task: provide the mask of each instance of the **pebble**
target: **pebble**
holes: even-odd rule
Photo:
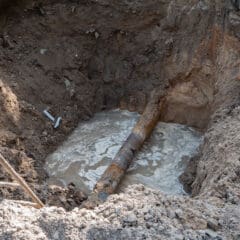
[[[167,212],[167,218],[168,216],[171,220],[172,219],[177,215],[174,214],[176,213],[168,209]]]
[[[152,227],[152,224],[150,222],[146,222],[146,226],[148,229]]]
[[[40,49],[40,54],[43,55],[47,52],[47,49]]]
[[[98,39],[100,35],[98,32],[95,32],[94,34],[96,39]]]
[[[59,232],[57,231],[53,234],[53,238],[57,240],[58,238],[59,240]]]
[[[149,221],[151,218],[152,220],[152,215],[148,214],[146,214],[144,218],[144,220]]]
[[[149,212],[149,208],[147,207],[145,207],[141,210],[143,214],[147,214]]]
[[[209,219],[207,222],[207,227],[215,231],[217,231],[219,228],[218,222],[217,221],[213,219]]]
[[[135,214],[132,213],[128,215],[123,219],[124,225],[133,226],[137,226],[137,218]]]
[[[175,210],[175,214],[178,218],[182,218],[183,216],[183,211],[181,209],[177,209]]]
[[[42,133],[43,136],[47,136],[48,135],[47,131],[44,130]]]

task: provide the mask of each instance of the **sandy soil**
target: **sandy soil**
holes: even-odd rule
[[[93,210],[82,209],[76,208],[70,212],[66,212],[63,208],[50,207],[39,210],[33,209],[27,209],[5,201],[1,204],[0,215],[0,233],[1,239],[54,239],[58,240],[67,239],[94,239],[98,240],[103,239],[159,239],[163,240],[168,239],[189,239],[193,240],[204,239],[232,239],[231,232],[237,237],[236,232],[238,231],[239,209],[237,210],[231,205],[224,205],[220,203],[216,206],[216,199],[210,199],[204,200],[170,196],[166,196],[157,191],[154,191],[141,185],[136,185],[128,189],[124,193],[117,195],[112,195],[105,204],[101,205]]]
[[[43,0],[41,4],[34,2],[1,17],[0,56],[0,151],[14,166],[47,204],[65,207],[68,210],[78,206],[87,197],[72,185],[67,189],[49,186],[45,184],[47,176],[43,168],[45,157],[55,149],[75,127],[80,120],[88,120],[95,112],[119,106],[134,111],[142,111],[152,90],[165,90],[169,92],[162,120],[183,123],[205,130],[205,140],[199,155],[192,161],[182,179],[188,190],[192,192],[193,197],[172,197],[138,186],[119,195],[114,195],[104,204],[92,211],[76,209],[67,213],[61,208],[45,208],[40,211],[21,207],[4,200],[0,207],[0,239],[159,239],[240,239],[239,213],[240,195],[239,127],[239,88],[240,82],[239,63],[239,45],[240,15],[232,6],[230,1],[217,0],[213,1],[182,0],[174,1],[93,1],[74,1],[56,0],[49,2]],[[51,113],[64,119],[59,129],[54,130],[51,123],[41,114],[44,108],[50,108]],[[16,190],[0,189],[1,198],[19,198],[22,193]],[[0,180],[9,179],[1,170]],[[146,202],[150,209],[144,210]]]

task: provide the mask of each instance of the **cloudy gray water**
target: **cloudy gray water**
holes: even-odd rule
[[[115,110],[111,111],[98,113],[90,121],[80,123],[70,137],[52,154],[46,160],[46,169],[50,176],[50,183],[57,184],[66,185],[71,182],[88,192],[93,188],[96,182],[107,167],[129,134],[134,125],[139,118],[139,114],[126,111]],[[124,180],[121,185],[121,189],[128,184],[141,183],[152,188],[158,189],[169,194],[183,194],[184,192],[178,178],[183,171],[188,159],[195,154],[202,140],[201,134],[189,127],[178,124],[163,123],[159,122],[152,135],[143,147],[140,153],[135,157],[135,161],[129,170]]]

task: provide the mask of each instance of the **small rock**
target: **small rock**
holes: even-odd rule
[[[209,230],[205,230],[204,233],[205,231],[205,236],[207,236],[211,238],[212,239],[221,240],[222,239],[218,234],[213,231]]]
[[[134,205],[130,203],[128,205],[127,203],[127,207],[126,205],[128,211],[130,211],[134,209]]]
[[[137,218],[135,214],[132,213],[128,215],[123,219],[124,225],[131,226],[137,226]]]
[[[176,215],[174,214],[176,213],[168,209],[167,212],[167,217],[171,219],[175,218]]]
[[[177,209],[175,210],[175,214],[178,218],[182,218],[183,216],[183,211],[181,209]]]
[[[47,52],[47,49],[40,49],[40,54],[43,55]]]
[[[210,219],[209,221],[208,219],[207,226],[207,227],[215,231],[217,231],[219,228],[218,222],[216,220],[212,219]]]
[[[65,86],[67,90],[69,90],[71,86],[71,82],[66,78],[65,77],[64,82]]]
[[[152,220],[152,215],[148,214],[147,213],[144,217],[144,220],[149,221],[151,218]]]
[[[141,210],[144,215],[148,213],[149,212],[149,208],[147,207],[145,207]]]
[[[240,240],[240,233],[238,233],[233,236],[233,240]]]
[[[44,16],[46,15],[46,13],[44,9],[40,6],[38,7],[37,8],[39,15]]]
[[[53,238],[57,240],[58,238],[59,240],[59,232],[57,231],[53,234]]]
[[[5,48],[13,49],[14,48],[13,45],[10,40],[8,35],[3,35],[2,39],[3,41],[2,42],[2,46]]]
[[[148,223],[147,221],[146,226],[149,230],[152,226],[153,225],[149,222]]]
[[[74,205],[74,200],[71,198],[69,198],[66,200],[69,205],[72,206]]]
[[[176,240],[183,240],[185,238],[183,236],[178,234],[174,234],[173,239]]]
[[[68,184],[68,189],[70,190],[74,190],[75,188],[75,184],[71,182],[71,183]]]
[[[83,192],[78,190],[78,191],[75,192],[73,197],[74,197],[75,202],[78,204],[79,204],[85,200],[87,199],[87,197]]]
[[[94,34],[96,39],[98,39],[100,35],[99,33],[95,31],[95,33]]]
[[[146,196],[150,195],[150,192],[147,188],[144,192],[144,193]]]
[[[48,134],[46,130],[45,129],[42,133],[43,136],[47,136]]]
[[[18,83],[16,82],[12,82],[11,85],[12,87],[16,88],[18,85]]]

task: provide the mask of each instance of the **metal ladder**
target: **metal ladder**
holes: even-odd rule
[[[44,207],[44,204],[42,202],[31,189],[26,182],[13,168],[2,155],[0,152],[0,165],[4,168],[6,172],[8,172],[15,181],[16,182],[0,182],[0,187],[21,187],[25,192],[27,194],[31,197],[32,201],[33,202],[18,200],[8,200],[17,203],[19,203],[26,206],[31,206],[36,208],[40,208]]]

